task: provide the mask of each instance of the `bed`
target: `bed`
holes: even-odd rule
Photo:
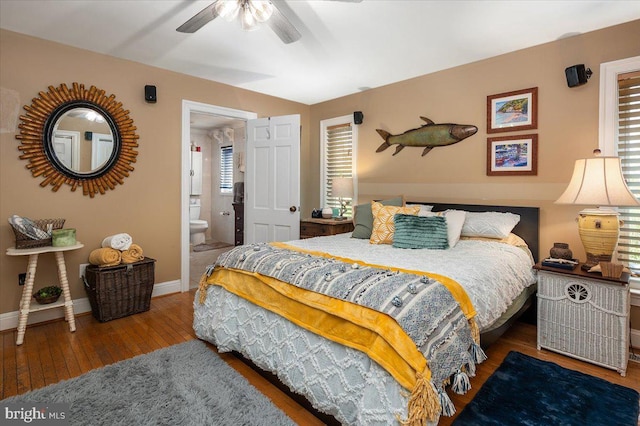
[[[519,218],[507,237],[463,236],[451,248],[409,250],[386,244],[372,244],[366,239],[345,234],[279,243],[240,246],[222,255],[204,276],[194,302],[194,327],[197,337],[215,344],[220,352],[234,351],[261,369],[271,373],[293,393],[301,395],[318,412],[323,413],[343,424],[436,424],[440,415],[451,415],[455,410],[447,392],[463,393],[469,390],[476,364],[485,360],[482,349],[498,338],[531,303],[535,292],[535,275],[531,267],[538,260],[538,208],[428,203],[412,203],[406,212],[372,203],[384,211],[396,212],[396,237],[399,242],[407,227],[399,219],[406,219],[411,226],[428,223],[437,233],[454,219],[414,219],[416,215],[440,218],[452,211],[466,212],[465,224],[471,223],[470,213],[488,212]]]

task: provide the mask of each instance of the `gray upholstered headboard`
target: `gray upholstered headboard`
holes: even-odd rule
[[[406,203],[415,204],[419,204],[432,205],[435,212],[450,209],[462,210],[474,212],[486,212],[490,211],[501,212],[509,212],[520,215],[520,221],[516,226],[512,232],[524,239],[527,243],[533,255],[536,262],[540,261],[539,254],[539,207],[502,206],[463,204],[435,203],[422,201],[418,202],[409,201]]]

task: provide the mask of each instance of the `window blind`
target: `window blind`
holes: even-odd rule
[[[232,193],[233,185],[233,150],[232,146],[220,147],[220,193]]]
[[[640,198],[640,71],[629,72],[618,76],[618,101],[617,150],[621,163],[626,182],[635,197]],[[640,273],[640,208],[636,207],[630,208],[620,208],[620,219],[623,223],[620,230],[620,236],[618,246],[618,260],[628,265],[633,272]]]
[[[352,155],[353,151],[353,134],[351,122],[329,126],[326,129],[325,139],[324,168],[324,182],[323,180],[325,198],[324,202],[324,206],[335,208],[340,208],[340,199],[332,195],[331,186],[334,178],[341,177],[352,178],[353,159]],[[345,215],[352,216],[352,198],[344,198],[344,200],[349,201]]]

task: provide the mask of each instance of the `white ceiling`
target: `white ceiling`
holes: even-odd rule
[[[253,32],[243,32],[237,23],[217,18],[193,34],[177,33],[175,29],[213,1],[182,0],[0,0],[0,27],[9,30],[74,46],[307,104],[312,104],[513,51],[640,18],[640,1],[542,1],[476,1],[364,0],[359,3],[332,1],[272,0],[303,35],[301,40],[286,46],[267,25]]]

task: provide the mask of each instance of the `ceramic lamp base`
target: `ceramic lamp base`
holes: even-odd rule
[[[618,242],[620,224],[617,212],[612,210],[598,209],[591,209],[580,212],[578,220],[578,228],[580,237],[586,253],[587,259],[581,268],[588,269],[597,265],[601,262],[610,262]]]

